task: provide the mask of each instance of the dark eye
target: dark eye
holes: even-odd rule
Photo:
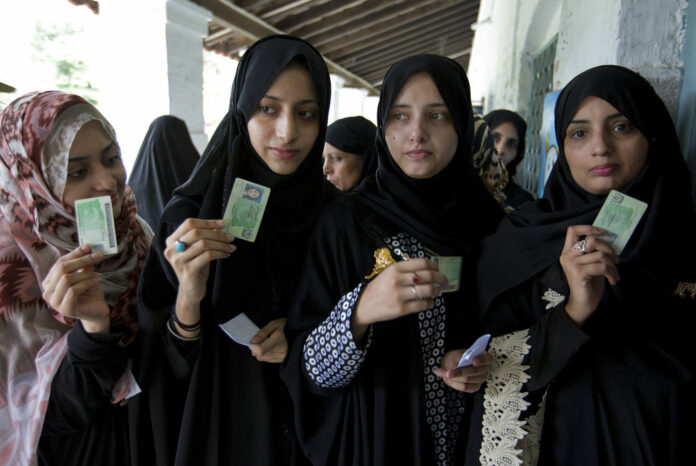
[[[576,130],[571,133],[571,137],[574,138],[578,139],[584,137],[585,135],[585,131],[581,129],[577,129],[579,130]]]
[[[314,112],[310,110],[303,110],[299,112],[301,118],[306,119],[313,119],[315,116],[315,112]]]
[[[87,174],[87,170],[85,169],[78,169],[68,173],[67,176],[69,178],[78,179],[82,178]]]
[[[439,112],[434,112],[436,113],[431,114],[431,119],[436,120],[441,120],[446,119],[447,115],[443,113]]]
[[[396,120],[405,120],[407,119],[407,115],[402,113],[396,113],[392,115],[392,118]]]
[[[103,162],[104,166],[109,167],[109,168],[115,166],[120,159],[120,156],[116,155],[111,157],[106,158]]]
[[[263,105],[259,105],[257,108],[258,111],[264,114],[269,114],[274,113],[274,109],[270,106]]]
[[[625,131],[629,129],[629,128],[628,124],[624,123],[618,123],[614,126],[614,130],[617,131]]]

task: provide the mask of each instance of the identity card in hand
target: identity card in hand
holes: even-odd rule
[[[240,314],[228,321],[219,325],[224,332],[237,343],[247,346],[252,346],[250,343],[251,338],[259,331],[259,327],[254,324],[244,313],[240,313]]]
[[[460,359],[457,368],[465,367],[472,365],[474,359],[484,353],[487,347],[490,340],[491,336],[490,334],[485,334],[476,340],[464,353]]]
[[[431,260],[437,264],[439,272],[445,275],[448,280],[448,284],[443,286],[440,288],[441,292],[453,292],[459,290],[460,285],[460,281],[462,261],[462,256],[434,256],[431,256]]]
[[[223,218],[225,224],[224,231],[238,238],[251,242],[255,241],[271,189],[261,185],[240,178],[236,178],[225,211]]]
[[[598,238],[608,243],[617,255],[621,254],[647,208],[647,204],[639,200],[612,189],[608,195],[604,203],[593,224],[592,225],[605,231],[605,235],[598,236]]]
[[[79,245],[90,244],[94,251],[99,251],[106,255],[118,253],[118,249],[113,216],[112,201],[109,196],[102,196],[91,198],[83,199],[75,201],[75,212],[77,223]]]

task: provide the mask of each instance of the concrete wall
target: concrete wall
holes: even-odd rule
[[[505,107],[525,113],[532,79],[531,72],[531,60],[557,33],[558,37],[553,88],[560,89],[577,74],[591,67],[603,64],[618,64],[632,68],[640,72],[653,82],[670,109],[676,113],[677,103],[682,80],[681,50],[684,36],[686,2],[682,0],[584,0],[580,2],[572,0],[482,0],[469,69],[473,100],[485,99],[484,111]]]
[[[681,90],[677,122],[677,128],[682,145],[682,149],[692,173],[692,198],[696,203],[696,2],[691,1],[686,11],[686,26],[684,46],[682,52],[682,60],[684,64],[684,78]]]
[[[696,104],[681,92],[685,72],[682,50],[686,35],[686,10],[688,3],[684,0],[560,0],[482,0],[468,73],[472,89],[472,101],[484,100],[484,113],[499,107],[518,111],[525,118],[532,81],[531,68],[533,57],[541,51],[554,36],[558,36],[554,72],[554,89],[560,89],[579,73],[591,67],[603,64],[618,64],[637,70],[651,82],[676,120],[680,99],[683,105],[691,105],[690,123],[682,122],[681,127],[696,126],[693,122]],[[686,82],[690,95],[696,92],[696,85]],[[683,138],[694,132],[682,130]],[[696,167],[696,162],[692,162],[692,173]],[[695,50],[690,55],[693,64]]]

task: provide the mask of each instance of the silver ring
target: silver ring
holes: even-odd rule
[[[572,251],[585,253],[587,251],[586,246],[586,241],[587,240],[583,239],[574,244],[571,249]]]
[[[416,289],[415,285],[411,285],[411,290],[414,296],[414,299],[417,300],[418,300],[417,290]]]
[[[177,252],[181,252],[185,251],[188,245],[186,243],[179,240],[178,239],[175,243],[175,248]]]

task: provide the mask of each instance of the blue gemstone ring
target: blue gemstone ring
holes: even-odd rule
[[[187,246],[188,245],[184,242],[177,240],[175,243],[175,248],[177,252],[182,252],[186,250]]]

